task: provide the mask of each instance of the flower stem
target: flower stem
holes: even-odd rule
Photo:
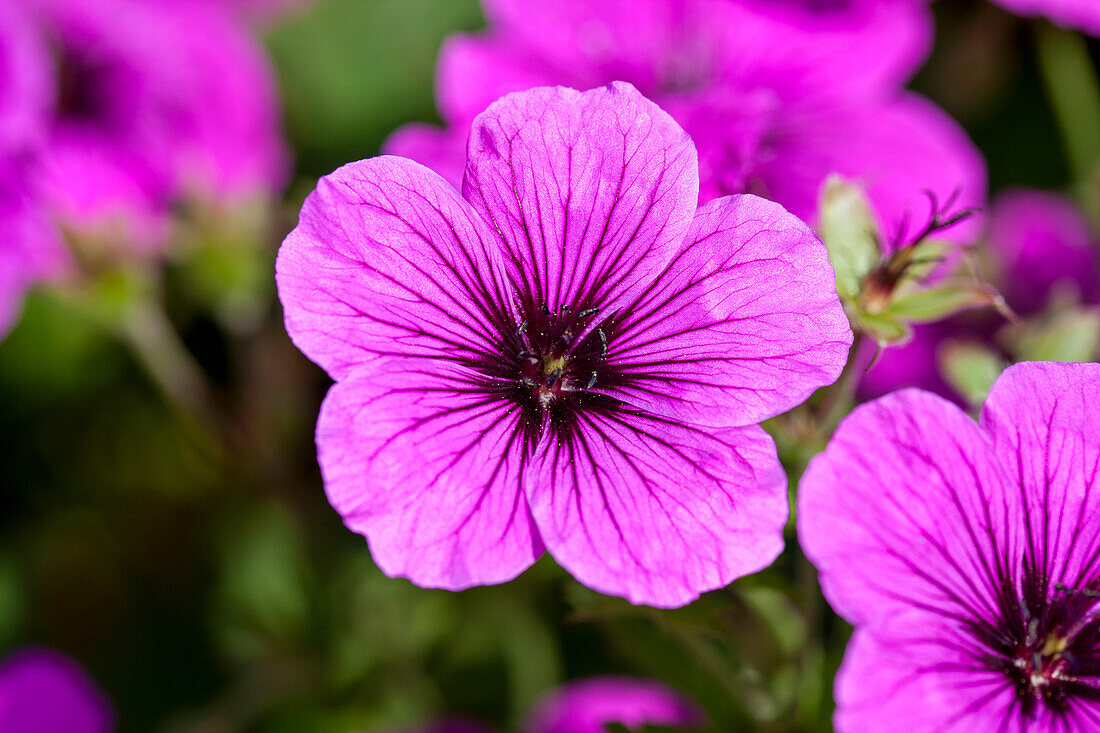
[[[1057,120],[1078,192],[1085,194],[1085,202],[1092,216],[1100,214],[1096,209],[1100,203],[1096,199],[1093,190],[1100,174],[1100,85],[1084,39],[1078,34],[1044,23],[1039,27],[1036,38],[1039,64],[1047,92]]]
[[[212,393],[202,369],[182,342],[157,300],[152,297],[142,297],[129,304],[118,326],[120,335],[150,377],[171,402],[200,427],[217,436],[217,414],[213,407]]]

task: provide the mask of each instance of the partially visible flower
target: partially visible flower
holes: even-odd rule
[[[44,649],[29,649],[17,653],[0,662],[0,733],[106,733],[114,728],[113,714],[108,700],[76,663],[59,653]]]
[[[322,408],[317,431],[318,454],[329,498],[350,528],[365,535],[382,570],[425,586],[455,589],[510,580],[547,550],[583,584],[639,603],[675,607],[769,564],[781,550],[787,484],[771,438],[755,423],[793,407],[840,374],[852,338],[823,245],[804,224],[777,205],[751,195],[720,198],[698,208],[697,156],[690,139],[670,117],[626,83],[581,93],[565,88],[540,88],[503,97],[475,121],[461,196],[436,174],[408,160],[386,156],[347,165],[320,181],[278,254],[277,280],[288,332],[298,347],[337,380]]]
[[[462,172],[463,149],[473,117],[502,94],[538,85],[559,84],[585,88],[615,80],[628,80],[672,115],[692,135],[700,155],[701,201],[732,193],[755,193],[776,201],[804,220],[813,221],[819,190],[828,173],[837,172],[865,182],[884,230],[892,234],[906,217],[925,218],[925,189],[931,189],[942,202],[961,189],[960,206],[981,205],[985,196],[984,162],[959,126],[928,101],[898,88],[923,60],[932,39],[928,9],[915,2],[860,3],[860,12],[838,14],[834,23],[791,23],[790,9],[812,11],[815,3],[714,0],[607,0],[579,3],[557,0],[485,0],[490,29],[485,34],[452,36],[443,47],[437,73],[437,100],[446,130],[418,124],[399,130],[386,144],[385,151],[410,157],[433,168],[457,185]],[[975,235],[975,223],[953,229],[950,235],[962,240]]]
[[[619,676],[602,676],[573,681],[551,691],[530,711],[524,730],[528,733],[605,733],[609,724],[617,723],[630,730],[638,730],[647,724],[673,728],[697,728],[705,724],[707,718],[696,705],[678,693],[655,681]],[[416,733],[487,733],[487,728],[463,721],[447,721],[420,730]]]
[[[222,0],[222,1],[240,11],[244,12],[248,17],[263,21],[269,21],[282,19],[292,13],[300,10],[312,2],[312,0]]]
[[[1003,192],[994,200],[984,252],[989,261],[992,279],[1011,309],[1022,316],[1033,316],[1044,310],[1056,290],[1060,287],[1075,294],[1083,304],[1094,305],[1100,303],[1100,245],[1092,236],[1084,217],[1070,200],[1058,194],[1030,189],[1017,189]],[[904,345],[886,349],[871,369],[860,380],[860,394],[867,399],[908,386],[920,387],[961,402],[961,398],[945,381],[941,373],[941,348],[948,339],[973,340],[993,347],[994,335],[1004,320],[1000,315],[991,314],[984,318],[971,315],[945,322],[915,326],[912,340]]]
[[[1,3],[0,8],[0,155],[7,157],[17,154],[24,154],[42,140],[45,121],[51,97],[51,76],[47,49],[23,7],[14,3]]]
[[[42,186],[52,210],[71,229],[113,233],[130,246],[154,247],[163,239],[170,206],[190,192],[217,202],[278,189],[284,177],[285,153],[279,138],[278,116],[272,79],[262,53],[224,7],[211,0],[180,0],[170,3],[139,0],[29,0],[41,31],[54,51],[54,92],[42,154]]]
[[[1063,732],[1094,730],[1100,717],[1096,680],[1100,665],[1100,365],[1029,362],[1010,367],[994,385],[977,424],[953,404],[920,390],[904,390],[857,408],[840,426],[825,452],[812,461],[799,486],[798,531],[802,547],[818,569],[824,593],[836,611],[857,627],[836,682],[837,731],[893,730],[901,722],[912,733]]]
[[[41,211],[34,189],[32,166],[45,134],[45,120],[50,98],[50,69],[47,51],[30,20],[18,4],[0,4],[0,231],[3,235],[0,239],[0,337],[4,336],[14,321],[25,291],[38,280],[56,275],[63,266],[64,259],[60,244]]]
[[[1083,303],[1100,303],[1100,242],[1093,237],[1083,215],[1071,200],[1059,194],[1019,188],[1002,193],[993,202],[989,239],[989,254],[999,272],[998,280],[1001,291],[1012,308],[1023,316],[1037,313],[1045,308],[1051,295],[1058,286],[1072,288]]]
[[[67,257],[56,232],[48,222],[38,202],[31,193],[25,163],[20,158],[9,156],[7,160],[0,156],[0,271],[0,339],[6,334],[17,318],[25,292],[36,283],[59,275],[66,269]]]
[[[610,723],[618,723],[630,730],[637,730],[646,725],[657,725],[676,728],[699,727],[705,723],[706,718],[696,705],[663,685],[647,680],[609,676],[581,680],[565,685],[551,693],[533,712],[526,729],[531,733],[604,733]]]
[[[1100,36],[1100,4],[1094,0],[991,0],[1016,13],[1028,16],[1043,16],[1060,25],[1081,30],[1095,36]]]

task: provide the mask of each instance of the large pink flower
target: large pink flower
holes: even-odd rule
[[[770,563],[781,550],[787,487],[772,441],[756,422],[791,408],[840,374],[851,338],[824,248],[807,227],[776,204],[751,196],[722,197],[697,209],[699,183],[695,148],[680,126],[627,83],[585,92],[545,87],[504,97],[474,121],[462,196],[440,177],[412,161],[386,156],[347,165],[321,180],[280,251],[276,274],[288,331],[298,347],[337,380],[322,409],[316,434],[329,499],[351,528],[367,536],[379,567],[422,585],[455,589],[512,579],[547,550],[585,585],[641,603],[673,607]]]
[[[1007,370],[995,384],[977,424],[955,405],[918,389],[895,393],[858,408],[843,422],[825,452],[812,461],[799,488],[798,529],[803,548],[819,570],[823,589],[833,608],[857,627],[836,685],[838,732],[905,729],[914,733],[1066,732],[1098,729],[1100,721],[1100,364],[1022,363]]]
[[[793,0],[602,0],[581,3],[568,0],[484,0],[491,30],[481,34],[453,36],[445,43],[437,69],[437,99],[446,130],[416,124],[399,130],[386,144],[385,151],[411,157],[436,170],[457,185],[462,173],[464,145],[474,116],[504,93],[544,84],[564,84],[582,89],[616,80],[629,81],[668,112],[691,134],[700,154],[701,200],[734,193],[757,193],[776,201],[804,220],[814,221],[820,186],[831,171],[865,181],[886,232],[893,234],[908,213],[917,220],[929,213],[923,190],[933,190],[942,201],[961,188],[961,206],[982,205],[985,193],[984,162],[958,125],[926,100],[898,88],[923,60],[932,39],[928,9],[915,2],[853,3],[841,12],[822,12],[815,3]],[[955,238],[972,238],[978,224],[971,222],[950,232]]]
[[[42,649],[28,649],[11,656],[0,663],[0,733],[108,733],[113,727],[113,714],[107,700],[81,668],[71,660],[53,651]]]

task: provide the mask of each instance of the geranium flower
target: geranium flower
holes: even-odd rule
[[[113,729],[113,714],[107,699],[76,663],[59,653],[44,649],[28,649],[10,656],[0,664],[0,733],[106,733]]]
[[[629,730],[638,730],[647,725],[682,728],[703,726],[706,718],[697,706],[679,694],[661,684],[648,680],[617,676],[603,676],[570,682],[550,692],[531,712],[523,729],[529,733],[605,733],[609,724],[617,723]],[[423,729],[419,733],[487,733],[485,728],[467,721],[448,721]]]
[[[681,728],[702,726],[706,719],[696,705],[679,694],[656,682],[626,677],[608,676],[585,679],[564,685],[551,693],[532,712],[526,729],[531,733],[604,733],[610,723],[617,723],[631,730],[638,730],[647,725]]]
[[[1058,194],[1030,189],[1012,189],[997,195],[991,208],[989,233],[985,245],[993,270],[990,276],[1014,312],[1026,317],[1041,313],[1057,288],[1073,289],[1084,304],[1100,304],[1100,251],[1083,216],[1070,199]],[[913,339],[903,346],[886,349],[874,365],[860,380],[860,394],[867,398],[880,396],[908,386],[920,387],[961,402],[960,398],[941,376],[938,351],[946,339],[961,339],[993,345],[993,336],[1005,319],[999,314],[990,313],[983,317],[973,314],[943,322],[915,327]]]
[[[1027,16],[1043,16],[1060,25],[1078,29],[1095,36],[1100,36],[1100,4],[1092,0],[992,0],[1015,13]]]
[[[29,0],[42,32],[54,50],[54,91],[42,158],[43,184],[52,208],[71,228],[110,231],[131,246],[155,246],[163,236],[170,205],[188,193],[219,202],[276,190],[285,174],[285,154],[280,141],[276,99],[272,79],[262,54],[225,7],[206,0],[180,0],[171,3],[134,0]]]
[[[473,117],[502,94],[534,86],[556,84],[586,88],[616,80],[629,81],[668,112],[690,133],[700,153],[701,200],[734,193],[754,193],[776,201],[800,218],[814,223],[820,187],[833,171],[864,181],[885,231],[891,236],[906,218],[926,219],[929,189],[943,202],[961,189],[960,207],[981,206],[985,193],[984,162],[959,125],[925,99],[899,89],[924,58],[931,43],[932,25],[927,7],[915,2],[858,3],[844,12],[825,13],[813,3],[790,0],[604,0],[582,3],[560,0],[484,0],[491,29],[481,34],[452,36],[443,46],[437,72],[437,101],[446,129],[417,124],[401,129],[384,145],[384,151],[417,159],[457,185],[463,172],[463,151]],[[976,220],[950,231],[961,242],[972,238],[978,230]]]
[[[1034,363],[1011,366],[994,385],[977,424],[953,404],[927,392],[906,389],[857,408],[841,425],[825,452],[812,461],[799,487],[798,528],[802,546],[819,571],[823,590],[835,610],[857,627],[836,683],[838,732],[904,729],[917,732],[1084,731],[1100,727],[1100,426],[1100,364]]]
[[[564,88],[542,88],[503,97],[474,122],[462,196],[436,174],[409,160],[385,156],[347,165],[321,180],[279,253],[277,279],[288,331],[299,348],[337,380],[320,411],[317,448],[329,498],[350,528],[366,536],[382,571],[428,586],[455,589],[512,579],[547,550],[583,584],[640,603],[673,607],[769,564],[781,549],[787,486],[771,440],[755,422],[789,409],[840,374],[851,338],[823,246],[806,226],[773,203],[751,196],[722,197],[698,209],[697,158],[691,140],[671,118],[626,83],[582,93]]]

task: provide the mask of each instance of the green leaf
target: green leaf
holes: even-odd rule
[[[907,341],[912,336],[912,331],[908,324],[889,313],[880,313],[876,314],[864,312],[859,312],[856,316],[859,328],[881,345],[899,344]]]
[[[939,355],[940,370],[950,386],[965,397],[970,405],[977,406],[983,404],[993,384],[1008,365],[995,351],[981,344],[961,341],[948,341],[943,347]]]
[[[927,323],[941,320],[961,311],[984,307],[1004,307],[1003,299],[995,289],[985,283],[969,280],[952,280],[922,290],[899,294],[889,305],[887,312],[896,318],[914,323]]]
[[[827,248],[831,262],[835,270],[838,293],[843,297],[851,299],[858,294],[862,280],[881,259],[882,255],[878,231],[869,202],[861,188],[834,174],[827,179],[822,190],[819,213],[819,233]]]
[[[1049,317],[1022,324],[1008,332],[1013,351],[1020,360],[1034,361],[1085,362],[1096,360],[1100,355],[1100,309],[1078,307],[1059,312]]]

